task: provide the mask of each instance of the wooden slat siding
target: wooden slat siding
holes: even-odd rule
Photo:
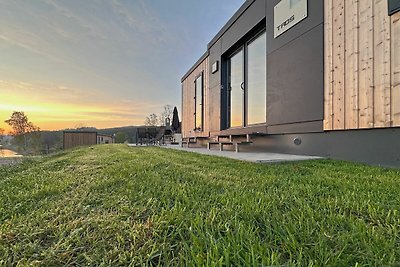
[[[190,107],[190,101],[188,101],[189,99],[189,93],[188,82],[189,81],[185,80],[185,90],[186,94],[185,101],[182,105],[185,105],[186,109],[185,107],[186,112],[185,113],[185,118],[184,116],[183,121],[185,124],[185,133],[184,135],[186,138],[189,132],[189,127],[190,121],[189,123],[190,113],[189,115]]]
[[[181,110],[182,108],[181,115],[181,132],[183,137],[187,137],[185,136],[186,132],[186,122],[184,118],[186,117],[186,105],[184,104],[186,101],[186,90],[185,81],[183,81],[182,84],[182,95]]]
[[[337,118],[345,117],[345,129],[358,129],[388,127],[400,127],[400,18],[400,13],[388,16],[386,0],[344,0],[345,6],[345,27],[344,31],[345,41],[344,73],[345,77],[344,94],[344,110],[340,109],[341,104],[338,100],[343,88],[340,82],[340,73],[333,74],[334,83],[330,83],[331,79],[329,70],[334,62],[334,72],[340,72],[341,68],[338,64],[341,60],[340,49],[338,45],[342,42],[342,36],[337,32],[332,35],[330,27],[331,22],[333,31],[337,31],[341,26],[342,22],[339,18],[336,10],[340,10],[343,1],[325,0],[325,104],[324,130],[330,130],[343,129]],[[333,105],[333,128],[328,113]],[[332,9],[335,11],[332,19]]]
[[[391,78],[392,91],[391,104],[392,126],[400,126],[400,13],[392,14],[391,21]]]
[[[181,102],[182,110],[182,119],[181,117],[182,122],[182,126],[181,132],[182,130],[182,135],[185,139],[187,136],[187,114],[188,109],[187,104],[187,91],[186,80],[184,80],[182,84],[182,104]]]
[[[373,29],[373,0],[363,0],[359,2],[359,21],[360,19],[359,38],[360,43],[359,52],[359,108],[359,128],[374,128],[373,103],[374,98],[373,94],[374,86],[373,79],[374,75],[373,56],[373,43],[374,38]]]
[[[336,4],[333,8],[333,19],[334,23],[333,32],[333,64],[334,68],[333,77],[333,85],[335,89],[333,96],[333,125],[334,129],[344,129],[344,117],[345,112],[344,108],[345,76],[345,28],[344,30],[345,23],[345,19],[344,0],[336,0]]]
[[[64,141],[63,148],[66,149],[70,149],[75,147],[84,146],[96,145],[97,143],[97,135],[94,131],[94,133],[80,132],[81,133],[73,132],[65,132],[63,135],[63,143]]]
[[[183,82],[184,88],[184,101],[182,104],[184,111],[185,111],[182,117],[183,130],[182,135],[183,133],[183,137],[188,137],[191,131],[194,127],[194,115],[193,117],[194,110],[194,106],[193,101],[190,100],[194,98],[194,94],[191,89],[188,78]]]
[[[181,121],[181,132],[183,137],[186,137],[184,136],[185,132],[185,121],[182,119],[185,117],[186,111],[185,112],[186,105],[183,105],[183,104],[185,101],[186,94],[185,93],[185,82],[183,81],[181,85],[181,113],[180,117]]]
[[[186,102],[187,106],[187,117],[185,118],[187,122],[187,136],[192,136],[192,133],[195,126],[195,119],[194,115],[195,109],[194,96],[195,98],[194,86],[193,79],[193,75],[190,75],[187,80],[186,82],[187,98]]]
[[[358,15],[358,10],[359,0],[345,0],[345,31],[346,35],[345,48],[345,68],[346,72],[345,83],[345,129],[353,129],[358,128],[359,107],[358,106],[358,63],[359,45],[358,30],[359,26]]]
[[[185,82],[183,81],[181,84],[181,132],[183,137],[184,137],[185,131],[185,123],[183,118],[184,118],[186,113],[185,110],[186,106],[183,104],[185,101],[185,85],[184,87]]]
[[[324,130],[332,130],[333,128],[333,75],[333,54],[332,47],[333,38],[332,17],[333,13],[332,6],[332,0],[325,0],[325,12],[324,31],[325,53],[324,79],[325,88],[324,91],[324,103],[325,101],[324,110]]]
[[[391,117],[391,80],[390,52],[391,48],[390,35],[390,18],[388,15],[388,0],[374,0],[374,107],[374,127],[390,127]]]
[[[204,74],[204,130],[203,128],[204,135],[208,135],[210,130],[209,131],[210,126],[209,107],[209,58],[207,57],[204,62],[203,64]]]
[[[209,61],[208,57],[200,63],[193,71],[183,82],[183,97],[182,110],[184,111],[182,115],[182,131],[183,137],[209,136],[209,127],[210,123],[209,114],[209,85],[208,87],[209,81],[209,65],[208,63]],[[203,121],[204,123],[202,132],[194,131],[195,125],[195,80],[202,71],[203,73],[204,92],[203,99],[203,108],[204,112],[203,116]]]
[[[221,103],[221,89],[219,85],[218,86],[210,87],[209,90],[210,97],[209,100],[210,102],[209,107],[210,123],[209,128],[211,133],[219,132],[221,127],[220,126]],[[212,75],[219,75],[218,71],[217,73]]]

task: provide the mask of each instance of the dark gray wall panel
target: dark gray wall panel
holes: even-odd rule
[[[302,35],[306,32],[319,25],[323,23],[324,15],[324,5],[322,0],[308,0],[308,17],[296,25],[280,36],[274,40],[274,18],[273,14],[275,5],[281,1],[279,0],[266,0],[266,13],[268,29],[267,34],[267,54],[269,54]]]
[[[221,107],[220,108],[221,100],[221,93],[220,86],[218,85],[214,87],[210,87],[209,92],[209,117],[210,121],[209,124],[209,128],[210,132],[215,132],[220,130],[220,123],[221,113],[220,115]]]
[[[258,133],[261,134],[266,134],[267,132],[267,126],[265,125],[256,125],[258,126],[253,126],[242,128],[235,128],[223,130],[219,133],[222,135],[241,135]]]
[[[254,146],[250,149],[268,152],[322,156],[331,158],[391,167],[400,167],[400,144],[399,140],[400,132],[400,128],[387,128],[383,129],[353,130],[339,131],[335,131],[320,133],[296,134],[272,135],[265,137],[254,138]],[[293,141],[296,137],[301,139],[301,145],[295,145]]]
[[[271,54],[267,56],[267,124],[272,125],[312,121],[323,120],[323,90],[324,86],[323,77],[323,25],[320,25]]]
[[[214,74],[210,74],[210,87],[215,88],[219,87],[220,90],[225,81],[224,80],[222,75],[224,75],[224,65],[222,55],[234,46],[262,21],[265,23],[265,10],[266,0],[257,0],[255,1],[247,1],[245,5],[243,5],[243,9],[241,14],[236,14],[235,21],[226,28],[224,33],[220,35],[218,39],[214,40],[209,48],[210,66],[218,59],[220,68],[218,72]],[[226,124],[226,116],[219,111],[221,125],[220,128],[224,128]],[[226,104],[223,99],[219,106],[225,108]],[[216,108],[212,112],[216,112]],[[209,117],[214,117],[214,114]]]
[[[294,133],[302,133],[319,132],[323,132],[323,121],[314,121],[310,122],[296,123],[290,124],[276,125],[268,126],[268,134],[273,134]]]
[[[246,2],[241,13],[235,14],[235,18],[212,43],[209,48],[210,70],[213,63],[219,61],[219,72],[210,75],[209,87],[214,91],[210,96],[215,95],[216,91],[224,84],[222,55],[233,48],[239,42],[256,26],[265,19],[265,15],[269,14],[267,20],[267,100],[267,123],[272,126],[276,125],[323,120],[323,1],[308,1],[309,9],[307,18],[276,39],[273,39],[273,10],[278,0],[258,0]],[[301,130],[313,132],[318,131],[316,124],[304,124]],[[274,133],[281,129],[287,131],[291,126],[285,128],[279,127],[270,128]],[[210,114],[210,118],[217,118],[216,114]],[[225,123],[222,115],[221,119],[222,127]],[[218,110],[214,108],[210,113],[214,113]]]
[[[209,66],[210,75],[209,86],[212,87],[219,86],[221,83],[222,64],[221,59],[221,41],[219,40],[210,48],[209,53],[209,60],[210,68]],[[219,70],[215,73],[213,74],[211,73],[212,69],[212,64],[217,61],[219,62]]]

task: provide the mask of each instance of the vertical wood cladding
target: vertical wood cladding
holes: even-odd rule
[[[209,92],[209,59],[207,56],[184,80],[182,83],[182,131],[183,137],[205,137],[209,136],[209,127],[210,123],[209,112],[209,101],[210,97]],[[203,72],[203,93],[204,91],[203,100],[203,127],[202,131],[195,131],[195,79]]]
[[[400,105],[399,101],[400,97],[400,13],[397,13],[391,17],[391,77],[391,116],[393,125],[400,125]]]
[[[330,130],[393,127],[400,126],[400,12],[388,17],[388,0],[325,0],[325,16],[324,20],[325,36],[325,67],[324,130]]]
[[[84,146],[96,145],[97,143],[97,133],[95,132],[64,132],[63,135],[63,148],[66,149],[70,149],[75,147]]]

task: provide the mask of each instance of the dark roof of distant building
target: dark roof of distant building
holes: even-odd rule
[[[97,134],[97,131],[92,131],[84,130],[86,131],[74,130],[64,130],[63,133],[93,133]]]

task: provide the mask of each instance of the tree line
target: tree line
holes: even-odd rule
[[[9,119],[5,120],[5,123],[8,124],[11,130],[7,136],[4,129],[0,128],[0,145],[11,149],[23,154],[33,154],[48,153],[62,149],[62,131],[41,131],[41,129],[30,121],[27,115],[21,111],[14,111]],[[153,113],[146,117],[144,124],[147,126],[165,126],[167,121],[168,121],[174,132],[179,132],[180,128],[180,122],[177,108],[170,105],[164,105],[162,112],[158,115]],[[133,142],[133,133],[136,131],[130,127],[123,127],[112,129],[97,130],[96,128],[90,128],[96,131],[102,132],[106,134],[114,134],[117,143]],[[86,127],[81,127],[77,127],[77,130],[82,129],[89,129]],[[7,138],[8,135],[13,136],[11,141]]]
[[[9,134],[13,136],[13,138],[10,144],[7,144],[7,146],[22,153],[27,154],[36,154],[39,149],[40,151],[42,144],[40,134],[40,128],[33,124],[24,113],[19,111],[14,111],[9,119],[5,120],[5,123],[9,125],[11,129]],[[0,128],[0,143],[5,146],[5,130]]]

